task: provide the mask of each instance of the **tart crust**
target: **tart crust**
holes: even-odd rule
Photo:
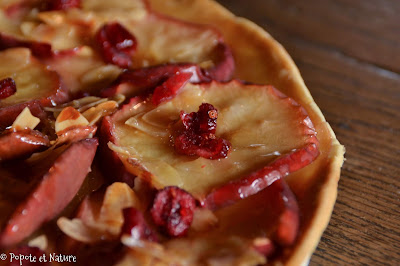
[[[208,24],[218,29],[223,35],[225,42],[231,47],[236,63],[236,71],[233,77],[256,83],[271,84],[288,96],[294,99],[306,109],[312,120],[317,131],[317,137],[320,143],[320,149],[321,153],[318,159],[310,165],[301,170],[294,173],[287,177],[288,183],[298,200],[301,214],[300,234],[295,244],[284,252],[278,261],[288,265],[296,265],[307,264],[320,239],[323,232],[328,224],[337,196],[337,188],[340,175],[340,170],[344,160],[345,149],[339,142],[330,126],[326,121],[321,111],[314,101],[302,78],[298,69],[285,49],[259,26],[244,18],[237,17],[217,3],[211,0],[149,0],[150,8],[157,12],[187,21],[203,24]]]

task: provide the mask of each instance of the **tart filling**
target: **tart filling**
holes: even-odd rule
[[[150,99],[139,101],[134,100],[111,118],[105,121],[104,127],[110,128],[109,136],[112,142],[108,143],[109,147],[118,154],[128,171],[150,182],[157,189],[161,189],[166,186],[178,186],[186,190],[199,199],[204,198],[212,189],[225,184],[230,181],[238,180],[262,168],[283,155],[290,153],[297,149],[302,149],[308,144],[313,143],[317,146],[316,133],[311,121],[303,108],[289,98],[284,96],[271,86],[245,85],[237,81],[222,84],[214,82],[208,85],[200,85],[186,84],[172,100],[155,106]],[[180,112],[188,113],[195,112],[203,102],[211,104],[218,110],[217,126],[215,135],[229,141],[232,146],[228,157],[215,160],[211,160],[197,156],[188,156],[179,154],[174,147],[174,139],[183,129]]]

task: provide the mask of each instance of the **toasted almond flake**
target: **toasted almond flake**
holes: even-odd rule
[[[65,107],[58,116],[55,123],[55,127],[56,133],[58,133],[68,128],[72,127],[81,126],[85,126],[89,125],[89,123],[87,119],[78,111],[72,107]]]
[[[119,106],[117,102],[113,101],[108,101],[101,103],[94,107],[92,107],[88,109],[84,112],[81,114],[89,121],[89,125],[92,125],[96,123],[101,117],[109,115],[113,113],[118,107]]]
[[[164,248],[161,244],[153,242],[143,240],[139,240],[133,239],[127,236],[122,236],[121,238],[121,242],[126,246],[132,248],[136,251],[149,255],[156,258],[164,260],[169,259],[169,258],[171,254],[166,253]]]
[[[271,241],[269,238],[263,237],[258,237],[254,239],[253,240],[253,245],[256,246],[261,246],[268,245],[272,242]]]
[[[108,100],[105,98],[99,98],[99,99],[95,101],[79,107],[78,110],[79,112],[83,112],[102,103],[106,102]]]
[[[33,239],[28,242],[28,246],[32,247],[36,247],[42,250],[46,250],[48,246],[48,240],[46,236],[47,235],[41,235]]]
[[[45,107],[46,112],[47,111],[54,112],[61,112],[65,107],[69,107],[70,106],[76,108],[77,110],[81,112],[85,110],[102,102],[108,101],[106,100],[108,99],[92,96],[88,96],[79,99],[73,100],[73,101],[62,104],[55,107]]]
[[[12,125],[12,128],[19,130],[30,128],[28,129],[33,129],[40,123],[40,119],[32,115],[28,107],[25,107],[22,112],[18,115],[16,119]]]
[[[100,212],[98,222],[102,223],[107,225],[107,230],[110,234],[118,236],[124,221],[122,211],[124,208],[133,207],[140,209],[140,202],[134,191],[125,183],[116,182],[109,186],[107,189]]]
[[[119,105],[125,101],[126,97],[122,94],[118,94],[114,96],[110,99],[116,101]]]
[[[27,36],[29,36],[34,29],[38,26],[38,23],[30,21],[26,22],[21,23],[20,28],[20,29],[22,33],[23,34]]]
[[[98,217],[93,217],[84,220],[77,218],[70,220],[64,217],[58,219],[57,224],[63,232],[75,240],[86,243],[91,243],[119,238],[121,228],[124,222],[122,211],[124,208],[133,207],[142,210],[143,208],[138,198],[133,190],[126,183],[115,182],[107,188],[99,213]]]
[[[70,220],[65,217],[61,217],[57,220],[57,224],[61,231],[73,239],[85,243],[93,243],[101,241],[108,239],[112,239],[112,237],[106,234],[106,232],[98,228],[90,226],[86,224],[80,219],[74,219]]]
[[[193,221],[190,228],[196,231],[206,231],[211,229],[211,228],[216,226],[218,222],[218,219],[211,210],[204,208],[197,208],[194,213]]]
[[[66,21],[65,17],[62,13],[58,12],[40,12],[38,15],[38,19],[49,25],[54,26],[56,27],[66,23]]]

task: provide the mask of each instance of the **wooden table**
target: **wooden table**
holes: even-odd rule
[[[337,201],[331,220],[309,265],[400,265],[400,0],[310,0],[306,1],[290,0],[217,0],[237,15],[248,18],[264,28],[284,46],[297,64],[304,79],[315,100],[336,133],[339,140],[346,148],[346,161],[342,169]]]

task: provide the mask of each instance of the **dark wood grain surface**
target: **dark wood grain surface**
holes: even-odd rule
[[[400,0],[310,0],[306,1],[290,0],[217,0],[237,15],[248,18],[264,28],[285,47],[298,66],[308,88],[334,130],[339,140],[346,148],[346,161],[342,169],[337,200],[330,223],[324,234],[318,247],[311,259],[310,265],[400,265]]]

